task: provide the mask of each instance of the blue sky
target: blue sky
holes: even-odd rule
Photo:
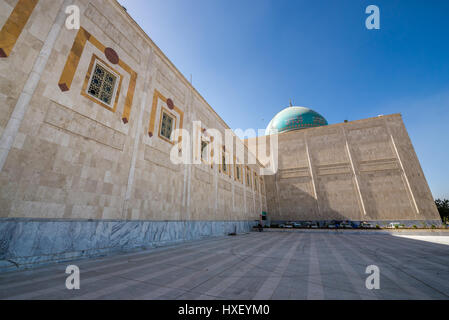
[[[309,107],[322,114],[330,124],[366,118],[383,114],[401,113],[431,189],[434,197],[449,197],[449,148],[449,18],[449,0],[405,1],[310,0],[306,1],[294,0],[118,0],[188,80],[191,74],[195,87],[231,128],[265,128],[274,115],[288,105],[290,99],[297,105]],[[365,25],[365,7],[375,3],[380,9],[380,30],[366,30]]]

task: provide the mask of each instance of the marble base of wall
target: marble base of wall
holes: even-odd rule
[[[112,221],[102,220],[58,220],[15,218],[0,219],[0,272],[29,268],[45,264],[67,261],[84,257],[92,257],[141,248],[148,248],[217,236],[223,236],[232,233],[242,233],[250,231],[257,221],[130,221],[116,220]]]

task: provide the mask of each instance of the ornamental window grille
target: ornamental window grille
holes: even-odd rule
[[[227,170],[226,162],[226,158],[224,154],[222,157],[222,169],[225,174]]]
[[[169,140],[170,140],[171,135],[173,128],[174,120],[171,116],[164,112],[163,112],[161,124],[160,133],[161,136]]]
[[[207,153],[207,149],[208,143],[206,141],[202,141],[201,144],[201,158],[203,161],[207,161],[208,158]]]
[[[108,70],[103,66],[97,62],[93,71],[88,89],[88,94],[106,104],[110,106],[112,103],[115,92],[117,80],[117,76]]]

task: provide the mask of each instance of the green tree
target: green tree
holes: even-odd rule
[[[436,205],[440,215],[443,222],[448,223],[449,223],[449,200],[447,199],[436,199],[435,202]]]

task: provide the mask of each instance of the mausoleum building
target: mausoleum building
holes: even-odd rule
[[[441,223],[431,193],[400,115],[391,115],[330,125],[322,115],[308,108],[291,106],[277,114],[267,127],[267,134],[256,142],[269,147],[277,140],[277,159],[271,154],[262,156],[248,146],[250,139],[242,140],[232,133],[230,148],[225,138],[229,127],[116,0],[0,0],[0,271],[129,249],[153,246],[249,231],[264,211],[272,221],[341,220],[417,223]],[[66,27],[66,7],[76,5],[80,13],[80,29]],[[174,162],[173,158],[184,156],[191,151],[192,156],[188,162]],[[275,168],[269,175],[265,169],[270,166]]]

